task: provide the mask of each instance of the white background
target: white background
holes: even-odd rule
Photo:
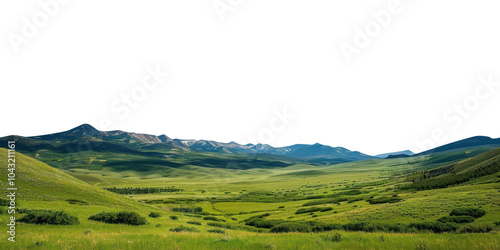
[[[112,120],[112,129],[155,134],[165,134],[173,138],[200,139],[245,143],[268,127],[275,114],[272,109],[286,109],[297,116],[282,131],[274,133],[270,145],[279,146],[301,143],[320,143],[373,154],[409,149],[419,152],[425,149],[417,143],[432,138],[433,131],[440,130],[442,140],[432,140],[438,145],[477,135],[500,137],[500,87],[465,116],[455,116],[462,121],[460,125],[444,120],[443,116],[447,110],[475,96],[475,90],[480,84],[478,77],[492,75],[495,81],[500,81],[500,1],[459,1],[401,0],[400,12],[393,15],[389,23],[348,63],[341,49],[342,42],[353,44],[357,26],[362,29],[375,18],[369,13],[387,10],[389,1],[345,1],[243,0],[220,18],[211,1],[122,1],[74,0],[64,4],[28,42],[15,47],[9,39],[14,34],[21,36],[25,18],[31,21],[43,8],[35,1],[0,1],[0,81],[3,100],[0,128],[0,136],[14,134],[28,136],[64,131],[83,123],[90,123],[100,130],[102,119]],[[158,65],[171,75],[124,117],[111,109],[112,104],[139,85],[147,73],[145,67]]]

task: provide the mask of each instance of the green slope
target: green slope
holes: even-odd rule
[[[132,207],[137,205],[132,201],[88,184],[48,165],[23,154],[16,152],[16,168],[15,172],[16,176],[15,185],[18,188],[17,193],[17,199],[23,201],[64,201],[73,199],[96,205],[117,205],[127,207]],[[0,169],[0,188],[6,192],[8,186],[7,179],[8,170],[5,166]],[[7,150],[0,147],[0,162],[7,163]]]

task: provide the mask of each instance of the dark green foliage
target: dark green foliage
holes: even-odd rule
[[[295,214],[310,213],[319,211],[322,212],[333,210],[333,208],[329,207],[314,207],[310,208],[298,209],[295,213]]]
[[[198,225],[202,225],[202,223],[197,221],[187,221],[188,224]]]
[[[173,187],[164,187],[166,188],[158,187],[139,187],[131,188],[133,187],[119,188],[114,187],[112,188],[104,188],[104,189],[115,193],[124,194],[147,194],[152,193],[173,192],[179,192],[184,190]]]
[[[474,221],[474,218],[470,216],[446,216],[438,219],[439,222],[445,223],[449,222],[458,223],[470,223]]]
[[[494,149],[475,157],[461,163],[454,163],[436,169],[420,172],[409,177],[409,180],[414,183],[401,187],[404,189],[409,189],[426,190],[431,189],[446,188],[453,185],[457,185],[479,177],[495,174],[500,171],[500,160],[499,156],[500,149]]]
[[[187,207],[181,207],[177,208],[172,208],[172,211],[177,212],[189,213],[196,214],[201,213],[203,209],[200,207],[193,207],[195,208]]]
[[[188,227],[181,225],[175,228],[170,229],[169,231],[174,232],[199,232],[199,230],[193,227]]]
[[[274,233],[291,232],[312,232],[312,228],[310,224],[299,222],[285,222],[287,223],[282,223],[275,226],[271,228],[270,232]]]
[[[375,232],[388,232],[403,233],[414,232],[417,230],[406,225],[398,223],[394,224],[374,223],[362,222],[358,222],[356,223],[348,223],[343,225],[344,230],[348,231],[352,231]]]
[[[41,224],[64,225],[70,225],[79,224],[78,218],[67,213],[63,211],[38,210],[28,212],[26,216],[22,217],[19,221],[24,223],[37,224]]]
[[[227,233],[222,229],[210,229],[206,231],[212,233],[218,233],[223,234]]]
[[[0,206],[9,206],[10,200],[5,199],[1,198],[0,199]]]
[[[312,231],[315,232],[322,232],[334,230],[342,230],[343,228],[344,227],[340,224],[337,224],[334,223],[330,224],[318,224],[313,226]]]
[[[99,221],[107,223],[116,224],[140,225],[143,225],[147,223],[146,218],[145,218],[141,216],[136,212],[124,211],[120,212],[101,212],[95,215],[89,216],[89,220]]]
[[[225,224],[214,222],[210,222],[206,224],[209,226],[210,226],[222,228],[232,229],[232,226],[229,224]]]
[[[476,218],[478,218],[483,216],[487,213],[484,210],[476,208],[455,208],[450,212],[450,216],[470,216]]]
[[[372,204],[392,203],[394,203],[398,202],[402,200],[402,198],[396,197],[378,197],[380,198],[376,198],[368,200],[369,203]]]
[[[168,217],[172,220],[178,220],[178,216],[170,216]]]
[[[339,204],[340,202],[347,201],[348,199],[344,197],[339,197],[337,198],[333,198],[316,200],[310,201],[303,204],[302,206],[309,206],[327,204]]]
[[[88,202],[75,199],[68,199],[67,202],[68,200],[69,204],[84,205],[88,205]]]
[[[151,212],[149,215],[149,217],[156,218],[160,217],[161,215],[159,213],[155,212]]]
[[[211,216],[206,216],[208,217],[203,217],[203,220],[207,220],[219,222],[226,222],[226,220],[218,218]]]
[[[269,229],[279,224],[286,222],[287,221],[279,220],[264,220],[263,218],[258,216],[253,216],[255,217],[251,217],[245,220],[245,225],[252,226],[259,228],[265,228]]]
[[[430,231],[437,233],[449,232],[453,232],[457,230],[459,226],[458,224],[454,223],[431,222],[424,222],[422,223],[411,223],[409,226],[417,229],[421,231],[427,230]]]

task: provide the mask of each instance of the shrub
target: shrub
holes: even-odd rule
[[[402,200],[402,198],[396,197],[378,197],[380,198],[376,198],[368,200],[369,203],[372,204],[392,203],[394,203],[398,202]]]
[[[161,215],[159,213],[155,212],[151,212],[149,215],[149,217],[156,218],[160,217]]]
[[[37,224],[42,224],[63,225],[70,225],[79,224],[78,218],[67,213],[63,211],[38,210],[37,210],[29,211],[26,216],[22,217],[19,221],[24,223]]]
[[[188,224],[198,225],[202,225],[202,223],[201,222],[193,221],[187,221]]]
[[[161,224],[156,224],[156,227],[161,227]]]
[[[0,198],[0,206],[9,206],[10,202],[11,201],[6,199]]]
[[[489,232],[493,230],[493,226],[489,224],[480,224],[476,225],[468,224],[461,227],[456,231],[459,233],[485,233]]]
[[[470,223],[474,221],[474,218],[470,216],[446,216],[438,219],[439,222],[445,223],[449,222],[458,223]]]
[[[147,223],[146,219],[138,214],[137,212],[121,211],[123,212],[101,212],[95,215],[93,215],[88,218],[89,220],[100,221],[105,223],[118,224],[139,225],[143,225]]]
[[[174,232],[199,232],[199,230],[193,227],[188,227],[181,225],[175,228],[170,229],[169,231]]]
[[[312,228],[309,224],[305,223],[297,222],[285,222],[287,223],[282,223],[275,226],[271,228],[270,232],[274,233],[289,232],[312,232]]]
[[[321,232],[335,230],[339,230],[343,229],[343,226],[340,224],[317,224],[319,225],[315,225],[312,229],[313,232]]]
[[[316,212],[318,211],[323,212],[333,210],[333,208],[329,207],[322,207],[324,208],[316,207],[310,207],[312,208],[308,208],[298,209],[295,213],[295,214],[310,213]]]
[[[476,208],[455,208],[450,212],[450,216],[470,216],[476,218],[478,218],[483,216],[487,213],[484,210]]]
[[[172,211],[177,212],[189,213],[196,214],[200,213],[204,210],[200,207],[196,207],[192,208],[188,207],[181,207],[177,208],[172,208]]]
[[[172,220],[178,220],[178,216],[170,216],[168,217]]]
[[[265,220],[261,218],[257,217],[250,217],[249,219],[245,220],[245,225],[252,226],[259,228],[265,228],[269,229],[277,225],[286,222],[282,220]]]
[[[218,218],[211,216],[206,216],[208,217],[203,217],[203,220],[207,220],[219,222],[226,222],[226,220]]]
[[[223,234],[227,233],[223,230],[221,229],[210,229],[206,231],[212,233],[218,233]]]

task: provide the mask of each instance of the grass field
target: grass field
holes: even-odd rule
[[[134,169],[128,160],[128,168],[117,171],[117,167],[103,165],[99,168],[77,165],[61,171],[23,154],[17,154],[18,198],[19,208],[51,210],[62,210],[78,218],[79,225],[43,225],[20,223],[17,228],[16,243],[9,244],[6,232],[0,249],[208,249],[437,249],[499,249],[500,201],[500,177],[498,172],[475,177],[465,182],[444,188],[423,190],[405,189],[414,174],[451,164],[462,172],[477,169],[479,163],[498,164],[498,150],[485,156],[480,154],[487,150],[478,150],[399,159],[372,160],[323,166],[292,163],[282,167],[264,168],[212,168],[186,164],[175,168],[154,167],[148,171]],[[374,228],[371,232],[337,229],[329,229],[324,232],[310,231],[305,232],[271,233],[273,226],[261,227],[248,223],[253,218],[265,222],[297,223],[313,229],[318,225],[329,224],[342,225],[365,222],[388,225],[435,222],[457,208],[475,208],[483,210],[486,214],[470,223],[457,225],[458,229],[443,233],[434,233],[424,230],[402,233]],[[105,211],[110,212],[125,210],[136,212],[147,219],[147,224],[139,226],[112,224],[89,220],[89,216]],[[183,191],[153,193],[133,193],[130,189],[155,187],[174,187]],[[122,157],[119,161],[137,157],[124,155],[108,157],[101,153],[87,153],[91,163],[109,161],[114,157]],[[0,169],[0,189],[6,190],[6,169]],[[466,227],[489,229],[483,233],[463,233]],[[6,225],[9,215],[1,207],[0,224]],[[0,149],[0,161],[6,162],[6,149]],[[103,188],[118,187],[122,194],[110,192]],[[159,213],[159,218],[148,217],[151,212]],[[42,152],[37,152],[39,158],[45,157]],[[186,210],[200,208],[201,212]],[[178,228],[181,232],[170,231]]]

